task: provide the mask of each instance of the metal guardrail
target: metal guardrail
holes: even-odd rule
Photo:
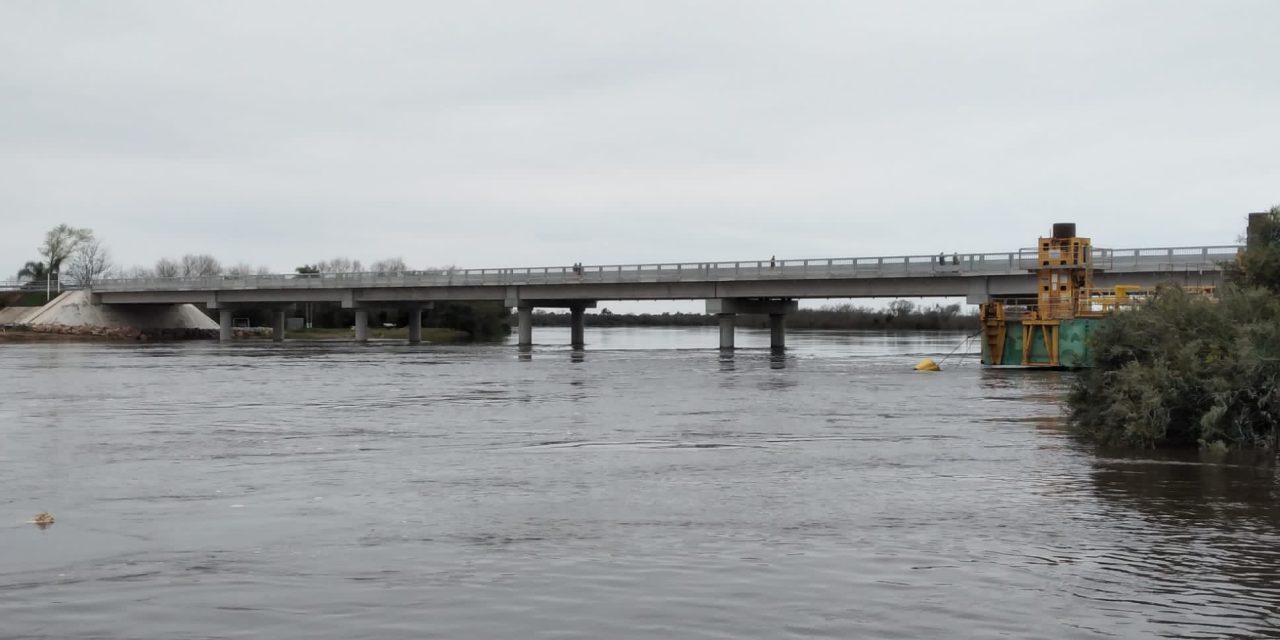
[[[53,281],[51,285],[43,280],[34,281],[26,280],[10,280],[6,281],[0,281],[0,291],[18,291],[45,292],[50,286],[53,291],[61,291],[72,290],[80,288],[65,281],[60,284],[58,281]]]
[[[92,288],[99,292],[265,289],[356,288],[447,286],[505,286],[594,283],[641,283],[799,279],[1005,275],[1026,273],[1038,267],[1035,250],[1012,252],[786,260],[535,267],[427,271],[257,275],[178,278],[113,279],[97,281]],[[1095,248],[1092,255],[1095,268],[1110,271],[1216,271],[1234,258],[1242,247],[1235,245],[1118,249]]]

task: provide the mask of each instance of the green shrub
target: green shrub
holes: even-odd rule
[[[1170,287],[1161,289],[1143,308],[1112,317],[1093,334],[1094,367],[1080,374],[1068,397],[1071,424],[1078,433],[1103,444],[1139,447],[1182,446],[1209,446],[1218,441],[1234,448],[1275,447],[1280,415],[1280,303],[1268,290],[1225,288],[1220,303]]]

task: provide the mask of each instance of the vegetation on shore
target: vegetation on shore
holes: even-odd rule
[[[1074,432],[1101,444],[1145,448],[1165,447],[1244,448],[1276,449],[1280,423],[1280,206],[1268,213],[1251,219],[1247,247],[1235,265],[1228,267],[1228,284],[1219,289],[1216,300],[1188,294],[1178,287],[1163,287],[1141,308],[1113,316],[1093,334],[1094,367],[1079,374],[1067,401]]]
[[[286,330],[286,338],[293,340],[353,340],[355,335],[353,328],[314,327],[309,328]],[[421,334],[423,341],[435,343],[460,342],[468,340],[470,336],[467,332],[453,329],[424,327]],[[407,325],[393,328],[370,327],[368,334],[369,339],[392,339],[405,340],[409,337]],[[271,335],[270,331],[263,330],[258,337],[270,339]]]
[[[885,309],[874,309],[846,304],[827,306],[817,309],[802,309],[787,315],[786,324],[791,329],[872,330],[898,330],[905,331],[938,330],[970,331],[978,329],[979,323],[976,313],[961,313],[960,305],[918,307],[910,301],[896,300]],[[719,321],[716,316],[703,313],[617,314],[604,309],[600,313],[591,315],[587,320],[587,325],[595,327],[696,326],[716,326]],[[562,313],[534,313],[534,326],[568,326],[571,314]],[[768,327],[767,317],[739,314],[735,320],[737,327]]]

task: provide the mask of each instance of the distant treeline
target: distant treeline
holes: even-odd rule
[[[962,313],[960,304],[923,306],[919,307],[910,301],[896,300],[886,309],[874,309],[845,304],[824,307],[817,309],[803,309],[787,315],[786,323],[788,327],[798,329],[837,329],[918,330],[942,330],[969,331],[978,329],[979,321],[976,313]],[[718,317],[702,313],[620,314],[610,312],[607,308],[587,318],[587,325],[597,327],[689,326],[718,326]],[[570,314],[563,312],[540,312],[533,315],[534,326],[569,326]],[[752,328],[768,327],[768,316],[739,314],[735,320],[736,326]]]

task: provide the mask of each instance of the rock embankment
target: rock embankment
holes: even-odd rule
[[[108,339],[135,340],[139,341],[160,340],[215,339],[219,336],[217,329],[173,328],[161,328],[113,327],[53,324],[39,324],[29,326],[26,330],[32,333],[84,337],[96,337]]]
[[[0,331],[13,328],[5,333],[5,341],[60,339],[79,340],[165,340],[216,339],[218,335],[218,324],[192,305],[94,305],[89,291],[72,291],[63,293],[42,307],[0,309]]]

